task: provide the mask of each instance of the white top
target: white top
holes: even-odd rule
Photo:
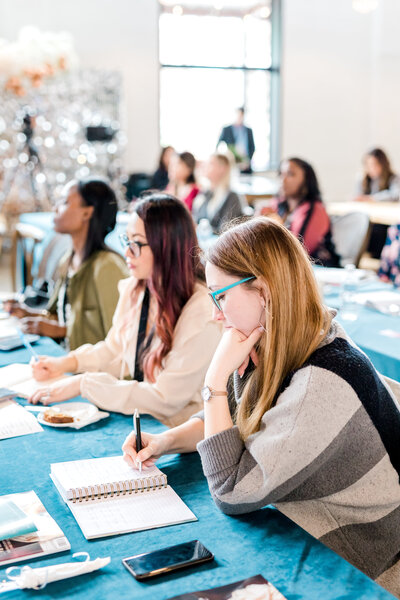
[[[122,378],[134,374],[134,369],[138,326],[144,290],[138,288],[137,278],[131,277],[119,282],[120,298],[113,319],[113,324],[105,340],[94,345],[86,344],[77,349],[72,353],[77,359],[79,372],[84,372],[81,384],[81,394],[102,409],[110,410],[127,414],[133,414],[135,409],[153,416],[170,427],[181,424],[202,407],[202,402],[200,394],[206,372],[222,334],[222,329],[220,324],[212,320],[212,306],[205,285],[197,283],[193,295],[183,308],[175,327],[171,350],[165,358],[163,368],[154,373],[155,381],[151,382],[146,379],[141,382]],[[154,322],[155,314],[155,303],[153,298],[150,303],[149,320]],[[152,344],[156,344],[160,341],[155,337]]]

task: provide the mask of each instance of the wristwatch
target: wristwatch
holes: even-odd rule
[[[227,391],[218,391],[214,390],[208,386],[204,386],[201,391],[201,396],[204,402],[208,402],[212,397],[220,396],[224,396],[227,397],[228,395]]]

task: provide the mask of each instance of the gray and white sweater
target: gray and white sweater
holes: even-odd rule
[[[301,368],[290,374],[283,386],[273,407],[264,414],[260,429],[243,443],[236,426],[201,441],[198,448],[213,499],[223,512],[230,514],[249,512],[271,503],[299,525],[400,598],[400,409],[396,394],[400,400],[400,385],[392,382],[393,390],[378,374],[367,357],[349,340],[341,327],[334,321],[330,331],[321,345]]]

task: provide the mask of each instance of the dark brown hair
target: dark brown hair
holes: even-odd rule
[[[183,152],[179,154],[178,153],[178,158],[187,166],[190,171],[190,172],[186,180],[186,183],[195,183],[195,177],[194,173],[196,164],[196,160],[192,153],[188,152]]]
[[[379,179],[379,191],[382,191],[388,189],[390,185],[390,182],[394,175],[389,159],[385,152],[380,148],[374,148],[367,152],[364,158],[370,156],[376,159],[382,168],[382,173]],[[372,180],[368,173],[365,173],[362,184],[363,193],[367,195],[371,193],[371,184]]]

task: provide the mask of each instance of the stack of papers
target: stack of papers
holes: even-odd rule
[[[0,403],[0,440],[39,432],[43,430],[35,417],[21,406],[12,400],[5,400]]]
[[[314,267],[314,274],[319,284],[323,285],[342,286],[348,277],[348,270],[341,268],[332,268]],[[376,274],[372,271],[360,269],[356,269],[351,272],[352,282],[355,284],[366,281],[370,281],[377,278]]]
[[[3,525],[5,533],[10,527],[11,535],[0,541],[0,568],[4,565],[68,550],[70,549],[70,544],[60,528],[47,511],[34,491],[10,494],[0,497],[4,507],[4,515],[0,509],[0,526]],[[15,533],[11,530],[15,526]]]
[[[382,313],[394,316],[400,316],[400,293],[394,291],[384,290],[379,290],[381,291],[367,292],[354,294],[352,298],[354,302],[355,302]]]

